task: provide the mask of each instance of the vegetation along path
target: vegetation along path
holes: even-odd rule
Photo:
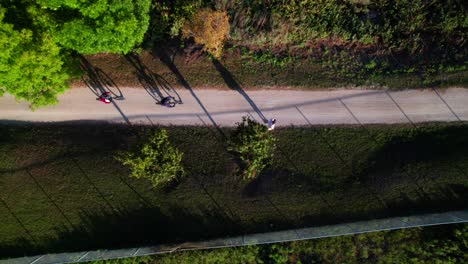
[[[271,133],[278,140],[271,162],[254,181],[245,182],[239,174],[239,166],[233,153],[227,150],[225,142],[215,130],[210,128],[177,126],[167,130],[170,141],[183,154],[182,162],[186,175],[177,181],[163,188],[154,188],[150,181],[129,176],[129,170],[114,158],[119,152],[135,148],[140,140],[153,133],[154,128],[147,126],[112,124],[3,124],[0,128],[0,258],[58,252],[94,249],[133,247],[154,244],[168,244],[290,229],[407,215],[466,209],[468,198],[468,123],[464,122],[420,123],[416,128],[409,124],[350,125],[279,128]],[[219,128],[223,135],[231,135],[233,128]]]
[[[111,85],[97,89],[74,88],[59,97],[59,104],[51,107],[30,111],[26,103],[16,103],[13,97],[6,95],[0,99],[0,120],[37,121],[69,121],[78,120],[103,121],[169,125],[199,125],[232,126],[247,114],[258,121],[265,121],[271,118],[276,118],[279,126],[290,125],[327,124],[388,123],[406,123],[436,121],[453,121],[468,120],[468,89],[452,88],[441,90],[432,89],[397,91],[373,90],[330,90],[326,91],[274,90],[244,90],[239,87],[234,87],[230,90],[222,89],[208,89],[174,88],[168,85],[158,90],[154,89],[119,88]],[[113,96],[124,100],[114,100],[112,104],[105,104],[95,100],[101,90],[111,91]],[[174,108],[166,108],[157,103],[168,94],[180,103]]]

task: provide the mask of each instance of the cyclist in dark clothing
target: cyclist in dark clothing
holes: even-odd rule
[[[164,97],[161,101],[161,105],[163,105],[167,107],[175,107],[176,103],[175,102],[174,97],[170,96],[166,97]]]

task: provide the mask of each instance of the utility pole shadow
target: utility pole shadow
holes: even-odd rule
[[[175,102],[178,104],[183,104],[181,97],[177,91],[160,75],[153,72],[145,65],[143,63],[138,55],[134,53],[131,53],[124,56],[130,64],[136,69],[136,73],[139,81],[142,85],[146,92],[159,104],[163,98],[170,96],[174,98]]]
[[[176,76],[176,77],[181,85],[188,90],[207,116],[212,124],[222,136],[223,138],[227,139],[226,135],[224,133],[217,123],[215,121],[209,112],[199,98],[192,88],[185,79],[173,62],[173,61],[168,54],[163,48],[158,48],[153,51],[154,55],[158,57]]]
[[[81,173],[91,185],[105,203],[109,208],[112,211],[118,212],[118,211],[114,206],[113,207],[109,201],[105,196],[94,183],[89,176],[79,164],[76,159],[72,158],[72,161]]]
[[[215,121],[209,112],[191,87],[182,75],[171,59],[167,52],[161,48],[154,50],[156,56],[175,74],[180,84],[189,91],[205,113],[211,123],[219,133],[225,141],[227,137]],[[234,215],[227,206],[226,210],[222,207],[209,191],[205,185],[200,178],[195,175],[191,175],[196,181],[205,194],[206,194],[214,205],[222,214],[226,216],[226,219],[236,227],[241,229],[241,225],[234,221]],[[205,123],[198,114],[197,116],[204,125]]]
[[[348,163],[340,153],[331,144],[318,130],[316,133],[328,147],[335,157],[339,160],[343,167],[345,167],[349,169],[350,173],[357,177],[354,172],[353,167],[352,165]],[[384,207],[388,206],[386,202],[374,191],[367,186],[363,187],[374,196]],[[298,106],[295,107],[298,112],[304,119],[311,128],[313,126],[311,122],[310,121],[300,109]],[[352,116],[358,123],[362,125],[361,123],[348,107],[342,100],[343,99],[338,99],[339,102],[349,111]],[[372,140],[375,140],[367,129],[366,128],[367,133]]]
[[[461,118],[457,115],[453,109],[442,96],[437,90],[438,89],[433,88],[432,89],[438,97],[445,105],[454,116],[457,120],[457,121],[462,122]]]
[[[7,210],[13,217],[16,221],[18,223],[33,242],[37,242],[36,238],[34,237],[30,231],[26,227],[24,224],[13,211],[1,197],[0,196],[0,200]]]
[[[25,170],[28,175],[34,182],[41,191],[46,197],[54,206],[57,209],[60,214],[66,221],[70,226],[72,228],[74,228],[74,225],[70,220],[65,214],[64,212],[52,198],[46,191],[43,187],[32,174],[30,171],[30,170],[27,169]]]
[[[239,84],[232,75],[217,59],[213,58],[212,61],[216,69],[220,74],[223,79],[230,89],[234,90],[241,94],[257,114],[264,123],[268,123],[268,119],[264,116],[262,112],[255,103],[250,97],[241,87]]]

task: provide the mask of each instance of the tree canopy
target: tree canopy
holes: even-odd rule
[[[20,100],[25,100],[31,103],[31,108],[34,109],[38,107],[52,104],[57,102],[56,96],[67,88],[66,83],[68,75],[62,66],[63,64],[59,46],[48,35],[39,35],[28,29],[15,30],[13,25],[4,22],[5,10],[0,8],[0,49],[2,52],[0,54],[0,96],[6,91]]]
[[[254,179],[270,162],[276,147],[276,140],[265,125],[259,123],[249,118],[244,116],[242,122],[238,123],[236,130],[234,130],[229,141],[228,150],[235,152],[243,163],[244,167],[242,171],[244,178],[249,179]]]
[[[167,133],[166,129],[159,129],[153,131],[146,141],[142,142],[135,150],[121,153],[115,158],[131,170],[131,176],[137,178],[144,178],[149,179],[154,187],[158,187],[163,186],[175,180],[185,172],[181,163],[183,154],[176,148],[171,145]]]
[[[119,53],[127,53],[135,46],[141,43],[149,23],[149,11],[151,0],[98,0],[94,1],[68,0],[59,1],[53,0],[42,0],[20,1],[7,0],[5,4],[0,4],[0,76],[0,96],[6,92],[11,94],[19,100],[25,100],[31,103],[32,109],[56,103],[58,94],[66,90],[70,73],[72,58],[69,54],[76,52],[83,54],[92,54],[104,52]]]
[[[126,53],[130,51],[134,46],[141,43],[149,23],[149,11],[151,0],[106,0],[90,1],[68,0],[61,1],[51,0],[36,0],[41,9],[46,9],[44,13],[50,18],[44,24],[52,33],[56,42],[64,47],[77,51],[82,54],[92,54],[101,52]]]
[[[224,43],[229,33],[230,26],[227,12],[219,11],[214,11],[210,9],[202,9],[192,16],[182,29],[182,33],[185,38],[193,37],[195,42],[204,45],[204,50],[217,58],[221,57]]]

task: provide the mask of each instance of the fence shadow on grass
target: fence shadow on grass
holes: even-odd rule
[[[389,212],[391,216],[398,216],[408,214],[421,214],[446,211],[453,210],[458,210],[466,208],[466,202],[468,199],[468,187],[460,184],[452,184],[442,187],[437,187],[435,192],[429,193],[422,189],[418,189],[411,193],[405,192],[400,192],[400,201],[389,204]]]
[[[175,103],[182,104],[183,102],[179,94],[162,76],[157,74],[153,72],[145,65],[143,63],[138,55],[134,53],[130,53],[124,56],[130,64],[136,69],[136,73],[139,81],[142,85],[145,90],[156,102],[156,103],[160,103],[162,99],[168,96],[174,97]]]
[[[421,162],[430,163],[447,160],[455,160],[459,157],[466,156],[466,149],[468,149],[468,138],[465,136],[468,132],[468,125],[461,127],[443,127],[442,129],[422,130],[408,129],[408,133],[414,133],[410,142],[407,141],[407,135],[395,136],[371,155],[365,164],[373,164],[362,172],[359,178],[364,181],[371,180],[371,175],[378,175],[384,172],[392,172],[399,168],[412,163],[419,163]]]
[[[79,251],[92,249],[133,247],[153,244],[167,244],[206,240],[211,238],[226,237],[241,234],[237,226],[231,224],[225,217],[214,208],[200,207],[188,209],[172,204],[164,208],[143,206],[139,208],[128,208],[120,207],[117,211],[81,212],[80,217],[80,224],[71,229],[66,227],[58,227],[56,231],[56,239],[48,238],[43,238],[34,244],[28,240],[20,239],[9,244],[0,244],[0,253],[2,257],[11,257],[50,252]]]
[[[226,215],[214,207],[194,206],[190,208],[183,208],[173,204],[169,204],[164,208],[153,206],[142,206],[137,208],[119,207],[117,211],[112,212],[107,210],[94,212],[84,211],[80,213],[80,223],[70,228],[63,225],[56,228],[56,239],[41,237],[35,242],[23,238],[0,245],[0,257],[12,257],[50,252],[76,251],[105,248],[110,249],[148,245],[167,244],[205,240],[213,238],[227,237],[251,233],[270,232],[273,225],[276,230],[334,224],[393,216],[400,216],[448,211],[448,210],[466,208],[465,202],[467,198],[468,188],[463,185],[450,185],[439,190],[448,195],[443,200],[438,196],[423,195],[408,197],[395,204],[392,208],[377,209],[366,213],[348,210],[334,211],[332,207],[327,210],[321,210],[319,214],[307,214],[289,219],[291,215],[286,214],[273,204],[270,197],[265,198],[271,205],[270,211],[273,216],[267,219],[245,222],[241,225],[237,225],[229,220]],[[240,219],[235,219],[235,223],[241,223]]]
[[[7,244],[0,244],[0,261],[2,261],[4,257],[21,257],[27,254],[28,255],[33,255],[48,252],[47,249],[41,248],[33,241],[29,239],[21,238],[20,239],[14,240]]]

